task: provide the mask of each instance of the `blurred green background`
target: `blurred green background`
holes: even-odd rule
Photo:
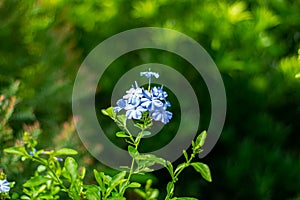
[[[293,200],[300,199],[300,50],[300,1],[286,0],[246,0],[242,1],[220,0],[183,0],[179,1],[163,0],[135,0],[131,1],[91,0],[82,1],[76,0],[0,0],[0,92],[4,95],[0,97],[0,140],[1,150],[5,147],[13,145],[24,129],[30,131],[38,131],[43,130],[39,137],[42,146],[50,149],[68,146],[78,150],[82,153],[77,158],[81,164],[88,166],[88,173],[92,173],[91,169],[95,168],[109,172],[108,168],[102,165],[88,154],[78,138],[72,122],[71,97],[73,84],[78,69],[85,57],[94,47],[107,38],[122,31],[138,27],[152,26],[170,28],[188,35],[200,43],[209,53],[217,65],[222,75],[226,89],[228,105],[227,117],[222,135],[212,152],[202,160],[211,167],[213,182],[208,184],[192,169],[183,175],[176,188],[176,196],[193,196],[202,199],[286,199]],[[186,76],[197,93],[201,107],[201,121],[191,123],[200,123],[200,130],[206,129],[210,118],[210,100],[206,87],[201,78],[187,62],[170,53],[154,50],[140,50],[128,54],[118,59],[108,68],[99,85],[96,98],[100,108],[109,106],[111,91],[117,79],[134,66],[150,62],[162,63],[173,67]],[[19,185],[31,174],[32,163],[20,163],[0,151],[1,160],[0,167],[4,169],[9,179],[17,181]],[[169,178],[163,169],[154,173],[155,188],[159,188],[162,196]],[[163,133],[160,140],[163,145],[169,136]],[[178,122],[175,117],[170,127],[175,127]],[[91,175],[86,178],[87,182],[94,182]],[[108,123],[108,129],[114,130],[113,125]],[[4,97],[12,100],[5,102]],[[145,145],[151,146],[148,141]]]

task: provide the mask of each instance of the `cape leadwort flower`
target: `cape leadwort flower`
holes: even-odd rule
[[[10,185],[8,181],[6,180],[0,180],[0,193],[5,192],[9,192],[10,190]]]
[[[136,119],[138,120],[142,118],[144,113],[148,112],[148,117],[156,121],[160,121],[165,124],[169,122],[172,117],[172,113],[166,109],[172,105],[165,98],[169,95],[163,90],[163,86],[159,87],[155,87],[151,88],[151,77],[153,76],[158,79],[159,75],[157,72],[152,72],[149,68],[149,71],[140,73],[141,76],[145,76],[149,79],[148,91],[138,86],[137,82],[130,88],[122,98],[117,101],[117,106],[113,108],[115,112],[119,112],[124,109],[126,112],[126,119]]]

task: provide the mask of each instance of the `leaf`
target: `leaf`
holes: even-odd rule
[[[104,115],[108,116],[114,120],[116,119],[116,114],[113,109],[113,107],[110,107],[106,109],[102,109],[101,111]]]
[[[70,175],[72,183],[78,178],[78,165],[74,158],[70,157],[67,157],[65,161],[64,166],[69,175]]]
[[[111,188],[112,186],[113,188],[120,183],[123,178],[125,177],[126,173],[127,172],[123,171],[119,173],[114,176],[113,176],[111,184]]]
[[[101,190],[104,191],[105,189],[105,188],[102,178],[104,175],[104,173],[102,172],[98,172],[95,168],[94,170],[94,175],[96,180],[99,185]]]
[[[167,193],[169,194],[173,194],[174,188],[174,183],[173,182],[169,182],[167,185]]]
[[[124,197],[111,197],[106,200],[126,200],[126,198]]]
[[[37,176],[30,178],[30,179],[22,185],[25,187],[34,187],[39,185],[44,184],[48,181],[52,179],[51,178],[43,176]]]
[[[186,151],[187,150],[183,150],[183,153],[186,160],[186,161],[190,160],[188,158],[188,155]]]
[[[172,200],[199,200],[197,198],[187,197],[174,197],[176,198],[172,198]]]
[[[124,176],[125,178],[126,173],[127,172],[123,171],[119,173],[114,176],[113,177],[111,181],[111,183],[108,188],[107,191],[106,195],[109,196],[111,192],[115,189],[116,186],[124,182],[125,181]]]
[[[139,154],[138,152],[133,146],[129,145],[128,147],[128,151],[131,157],[135,159]]]
[[[118,115],[117,118],[122,125],[122,126],[126,127],[126,121],[127,119],[125,115]]]
[[[166,166],[166,160],[165,160],[162,158],[156,156],[152,154],[140,154],[134,159],[139,160],[145,160],[154,162],[155,165],[155,163],[160,164],[164,166]]]
[[[116,133],[116,136],[121,138],[130,137],[130,136],[125,133],[126,132],[120,131]]]
[[[149,131],[143,131],[142,133],[142,137],[151,135],[152,133]]]
[[[94,185],[85,185],[84,187],[86,190],[86,198],[89,200],[99,200],[101,198],[100,193],[100,188],[98,186]]]
[[[174,172],[175,174],[182,169],[186,167],[186,163],[182,163],[178,165]]]
[[[26,152],[25,147],[11,147],[4,149],[4,152],[7,153],[19,155],[24,156],[28,156],[30,155]]]
[[[205,132],[204,130],[196,139],[195,145],[199,147],[202,147],[204,145],[207,134],[206,130]]]
[[[133,182],[131,183],[126,187],[131,188],[137,188],[141,187],[141,184],[137,182]]]
[[[165,166],[169,172],[172,178],[173,176],[174,178],[173,167],[173,166],[171,162],[167,161]]]
[[[79,153],[75,150],[68,148],[63,148],[61,149],[60,149],[54,152],[55,157],[56,156],[65,155],[75,155]]]
[[[210,170],[208,166],[206,164],[198,162],[194,162],[196,163],[191,163],[192,167],[193,166],[195,170],[201,174],[204,179],[210,182],[212,181],[211,176]]]

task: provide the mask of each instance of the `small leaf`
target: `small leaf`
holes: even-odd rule
[[[186,163],[182,163],[178,165],[174,172],[175,174],[182,169],[186,167]]]
[[[124,197],[111,197],[106,200],[126,200],[126,198]]]
[[[210,182],[212,181],[211,176],[210,170],[208,166],[206,164],[198,162],[194,162],[196,163],[191,163],[192,167],[193,166],[195,170],[201,174],[204,179]]]
[[[136,158],[139,154],[138,152],[133,146],[129,145],[128,147],[128,151],[130,155],[132,158]]]
[[[39,185],[44,184],[48,181],[52,179],[51,178],[42,176],[37,176],[30,178],[30,179],[22,185],[25,187],[34,187]]]
[[[115,189],[117,185],[121,184],[126,181],[124,178],[126,174],[126,173],[127,172],[123,171],[119,173],[114,176],[113,177],[111,181],[111,184],[109,184],[107,190],[106,195],[109,196],[111,192]]]
[[[196,143],[195,141],[196,146],[202,147],[204,145],[207,134],[206,130],[205,132],[204,130],[196,139]]]
[[[126,127],[126,121],[127,119],[125,115],[118,115],[117,118],[122,125],[122,126]]]
[[[98,171],[94,169],[94,175],[96,180],[99,185],[101,190],[104,191],[105,191],[105,188],[102,178],[104,175],[104,173],[102,172],[98,172]]]
[[[106,109],[102,109],[101,111],[104,115],[108,116],[113,119],[115,120],[116,116],[116,114],[113,109],[113,107],[110,107]]]
[[[60,149],[54,152],[54,156],[67,155],[75,155],[79,153],[75,150],[68,148],[63,148],[61,149]]]
[[[188,158],[188,155],[186,151],[187,150],[183,150],[183,153],[186,160],[186,161],[190,160]]]
[[[129,184],[128,187],[129,188],[137,188],[141,187],[141,184],[136,182],[133,182]]]
[[[169,194],[173,194],[174,188],[174,183],[173,182],[169,182],[167,185],[167,193]]]
[[[71,177],[71,181],[74,182],[78,177],[78,165],[74,158],[70,157],[67,157],[65,161],[64,166],[66,170],[70,176]]]
[[[169,172],[172,178],[173,176],[174,178],[173,167],[173,166],[171,162],[167,161],[165,166]]]
[[[166,166],[166,160],[165,160],[162,158],[156,156],[152,154],[140,154],[134,159],[139,160],[143,160],[150,161],[154,162],[153,165],[156,163],[161,165]]]
[[[172,199],[176,200],[199,200],[197,198],[187,197],[177,197]]]
[[[121,180],[125,177],[126,173],[127,172],[123,171],[119,173],[112,177],[111,187],[114,187],[119,184]]]
[[[116,136],[122,138],[127,137],[131,137],[124,132],[122,131],[120,131],[116,133]]]
[[[85,185],[84,187],[86,190],[86,198],[89,200],[99,200],[101,198],[100,195],[100,188],[98,186],[94,185]]]
[[[151,135],[152,133],[149,131],[143,131],[142,133],[142,137]]]
[[[146,193],[143,191],[139,189],[135,189],[134,192],[138,195],[144,199],[148,198],[147,197]]]
[[[19,155],[24,156],[29,156],[25,149],[25,147],[21,146],[23,147],[11,147],[4,149],[4,152],[7,153]]]

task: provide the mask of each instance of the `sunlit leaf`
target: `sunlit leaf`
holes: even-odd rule
[[[198,162],[194,162],[196,163],[191,163],[192,167],[193,166],[195,170],[201,174],[204,179],[210,182],[212,181],[211,176],[210,170],[208,166],[206,164]]]

